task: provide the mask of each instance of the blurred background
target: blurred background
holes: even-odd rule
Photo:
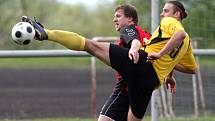
[[[74,31],[81,34],[86,37],[91,38],[98,36],[113,36],[117,35],[114,28],[112,20],[113,20],[114,8],[119,4],[126,3],[130,3],[137,7],[139,15],[139,24],[146,30],[150,32],[151,19],[151,8],[149,0],[92,0],[92,2],[82,2],[86,0],[75,0],[79,2],[65,0],[34,0],[30,1],[26,0],[13,0],[9,1],[5,0],[0,0],[0,10],[2,11],[0,19],[0,33],[1,39],[0,43],[1,49],[49,49],[62,48],[57,45],[52,43],[40,44],[32,44],[28,46],[18,46],[12,42],[10,34],[12,26],[19,21],[22,15],[26,15],[31,17],[35,17],[46,27],[52,29],[62,29],[70,31]],[[215,35],[214,12],[214,0],[181,0],[185,4],[189,17],[184,23],[186,29],[192,38],[198,38],[199,48],[213,48],[215,45],[213,40]],[[160,0],[160,10],[162,10],[163,2],[165,0]]]
[[[91,73],[90,68],[91,61],[89,57],[63,57],[61,58],[0,58],[0,118],[18,119],[27,118],[60,117],[92,117],[90,103]],[[13,26],[20,21],[21,16],[26,15],[36,19],[43,24],[45,28],[54,29],[59,29],[76,32],[88,38],[101,37],[117,36],[113,24],[114,8],[119,4],[129,3],[133,5],[138,9],[139,21],[139,25],[147,31],[151,32],[151,0],[91,0],[87,2],[84,0],[0,0],[0,9],[1,13],[0,20],[0,50],[44,50],[67,49],[60,45],[47,41],[42,42],[34,41],[30,44],[25,46],[20,46],[14,43],[11,38],[11,30]],[[202,56],[198,58],[200,65],[201,79],[204,81],[202,85],[204,94],[204,106],[199,96],[197,104],[198,106],[197,113],[193,103],[193,86],[192,77],[186,74],[176,73],[177,84],[177,92],[173,97],[173,107],[172,111],[166,112],[161,110],[161,116],[181,116],[194,115],[215,114],[214,91],[215,84],[213,81],[215,77],[214,66],[215,57]],[[183,23],[185,28],[189,34],[192,41],[195,41],[196,44],[195,48],[202,49],[213,49],[215,46],[215,25],[214,21],[215,17],[215,0],[179,0],[184,3],[189,16]],[[97,97],[96,101],[97,105],[97,115],[105,101],[111,93],[115,84],[114,75],[114,71],[97,60]],[[160,12],[164,4],[164,0],[160,0]],[[150,115],[150,109],[149,107],[147,115]],[[201,92],[197,92],[198,96]]]

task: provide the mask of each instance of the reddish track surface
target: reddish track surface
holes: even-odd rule
[[[41,70],[33,69],[0,69],[0,119],[5,118],[13,119],[28,118],[58,117],[91,117],[90,96],[90,91],[91,81],[90,70],[54,69],[46,69]],[[191,76],[183,75],[182,77],[180,73],[176,78],[177,80],[177,92],[174,96],[174,110],[177,115],[184,114],[193,114],[193,105],[189,105],[193,104],[192,87],[192,83]],[[97,70],[97,114],[98,114],[103,104],[108,97],[111,93],[115,82],[113,74],[114,72],[110,69],[105,70]],[[214,96],[215,89],[214,86],[207,86],[208,85],[214,84],[214,80],[209,80],[215,78],[213,72],[215,71],[203,71],[204,84],[208,87],[205,90],[206,102],[207,110],[215,113]],[[210,79],[204,79],[208,77],[204,75],[210,73]]]
[[[54,117],[91,117],[90,96],[90,88],[91,84],[90,79],[91,79],[89,70],[83,70],[81,71],[64,69],[58,70],[27,70],[1,69],[0,72],[1,77],[0,82],[0,118],[31,118]],[[98,113],[102,105],[113,89],[114,82],[113,78],[113,72],[109,70],[107,71],[97,71],[97,105],[98,109],[97,111]],[[99,85],[103,85],[102,87]]]

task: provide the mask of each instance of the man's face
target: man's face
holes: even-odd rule
[[[160,15],[161,18],[166,17],[170,17],[177,18],[178,16],[178,12],[174,12],[174,5],[170,3],[166,3],[163,8],[163,10],[161,14]]]
[[[120,31],[121,28],[127,26],[131,25],[131,23],[133,23],[131,18],[127,17],[124,15],[124,11],[121,9],[120,9],[115,12],[113,22],[114,22],[116,31]]]

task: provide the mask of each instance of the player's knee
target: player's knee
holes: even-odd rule
[[[138,112],[136,111],[132,111],[130,107],[129,109],[128,116],[128,121],[141,121],[141,119],[142,119],[144,114],[141,114],[139,110]]]
[[[102,115],[100,115],[98,119],[98,121],[114,121],[114,120],[106,116]]]
[[[97,50],[98,46],[97,48],[97,42],[89,39],[86,39],[85,48],[86,51],[90,53],[92,53]]]

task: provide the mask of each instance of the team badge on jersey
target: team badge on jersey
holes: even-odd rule
[[[127,33],[129,37],[130,35],[130,37],[135,35],[135,31],[133,29],[127,28],[125,30]]]

